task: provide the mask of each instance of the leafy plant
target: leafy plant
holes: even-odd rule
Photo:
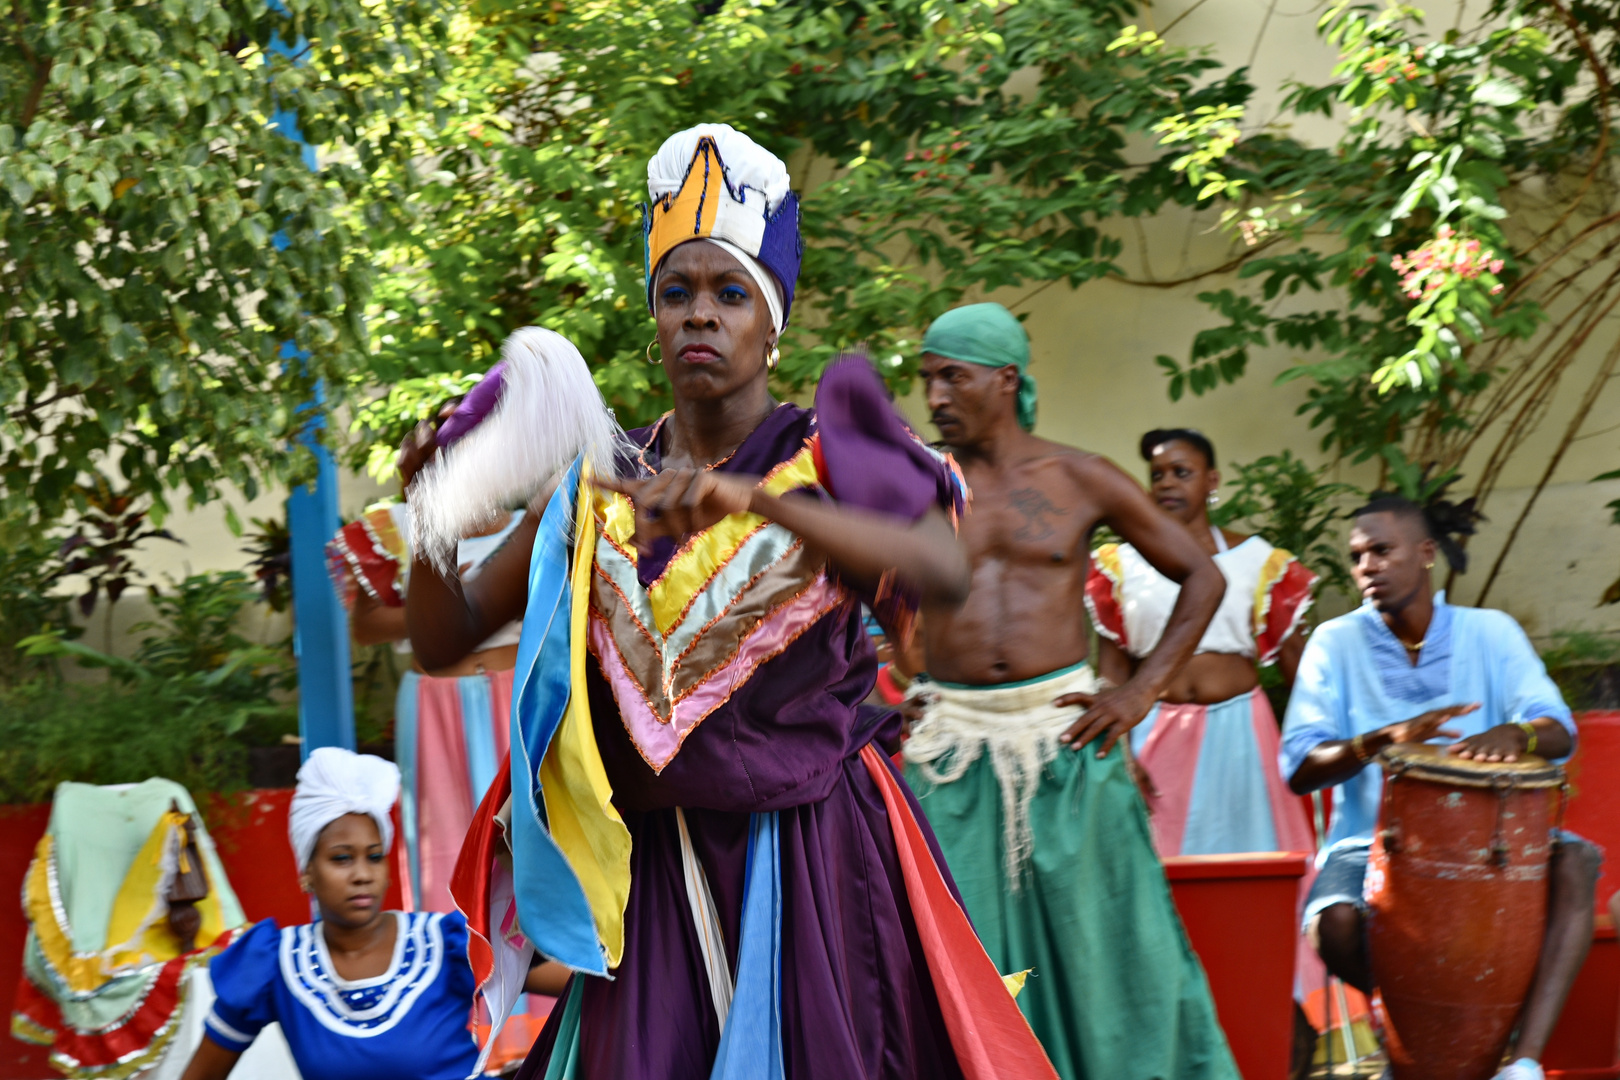
[[[7,685],[49,669],[51,665],[49,659],[29,657],[17,649],[18,642],[54,627],[73,637],[82,631],[72,623],[69,601],[50,592],[57,561],[58,542],[42,533],[31,520],[0,520],[0,685]]]
[[[0,686],[0,803],[32,803],[48,801],[57,784],[67,780],[99,784],[134,783],[155,776],[168,777],[196,793],[231,790],[245,786],[248,746],[224,730],[232,717],[217,707],[217,699],[192,682],[165,679],[63,684],[45,676],[10,686]]]
[[[140,572],[131,555],[142,541],[155,538],[181,542],[167,530],[153,526],[148,510],[139,506],[140,499],[128,492],[115,493],[104,476],[96,474],[91,484],[79,487],[73,494],[80,508],[77,520],[60,544],[57,553],[58,564],[51,572],[52,582],[68,576],[83,576],[88,586],[77,602],[81,614],[87,618],[94,610],[100,596],[105,595],[109,605],[115,604]]]
[[[1620,707],[1620,637],[1589,631],[1564,631],[1553,634],[1553,643],[1541,652],[1542,658],[1567,703],[1576,710]]]
[[[1380,463],[1380,486],[1421,474],[1451,476],[1471,453],[1484,459],[1471,492],[1483,507],[1511,459],[1523,451],[1575,360],[1620,300],[1620,215],[1615,214],[1615,85],[1620,73],[1620,3],[1497,0],[1453,29],[1430,34],[1418,9],[1399,3],[1377,6],[1340,1],[1323,15],[1319,32],[1341,51],[1330,82],[1295,85],[1285,105],[1294,116],[1342,115],[1345,132],[1334,147],[1311,148],[1273,127],[1233,140],[1234,109],[1201,115],[1176,102],[1156,129],[1166,144],[1190,149],[1174,163],[1229,228],[1241,287],[1201,293],[1222,324],[1197,336],[1186,362],[1160,357],[1172,393],[1204,393],[1243,376],[1251,348],[1280,345],[1305,355],[1280,378],[1310,382],[1302,412],[1335,458]],[[1483,604],[1523,523],[1620,364],[1620,342],[1605,348],[1476,599]],[[1152,51],[1156,43],[1121,35],[1121,51]],[[1282,299],[1317,296],[1310,310]],[[1219,183],[1193,173],[1219,171]]]
[[[655,327],[646,309],[641,221],[646,161],[668,135],[701,120],[731,122],[797,165],[807,244],[791,331],[782,342],[779,390],[806,388],[836,351],[862,343],[900,389],[915,369],[915,342],[926,322],[969,293],[1081,283],[1118,272],[1119,243],[1100,227],[1113,214],[1146,214],[1167,200],[1193,201],[1169,167],[1173,152],[1141,169],[1124,154],[1129,135],[1149,129],[1168,94],[1194,109],[1247,93],[1238,74],[1206,88],[1194,84],[1214,63],[1181,50],[1135,57],[1109,50],[1133,9],[1125,2],[899,0],[807,3],[585,0],[560,6],[482,0],[454,23],[450,71],[436,102],[435,122],[409,125],[416,158],[435,164],[420,190],[402,168],[379,167],[353,215],[381,231],[385,275],[371,299],[374,363],[356,382],[392,386],[404,379],[485,369],[508,332],[529,322],[555,329],[579,345],[611,407],[628,427],[659,415],[669,400],[661,374],[643,359]],[[414,390],[382,404],[360,425],[379,440],[370,467],[380,471],[391,448],[381,436],[422,411],[432,393]],[[825,178],[806,171],[813,154],[836,165]]]
[[[408,174],[410,150],[397,121],[412,106],[428,109],[445,32],[433,0],[163,0],[152,2],[14,0],[0,42],[0,497],[13,513],[31,503],[47,521],[57,517],[83,473],[117,470],[131,495],[148,497],[159,524],[175,488],[202,502],[230,482],[252,499],[262,480],[304,479],[313,461],[294,441],[322,379],[334,407],[366,352],[363,314],[373,271],[363,233],[340,211],[367,175],[387,162]],[[314,153],[286,137],[294,128],[331,151],[317,174]]]
[[[1286,450],[1278,455],[1269,455],[1245,464],[1233,463],[1236,489],[1231,496],[1209,512],[1212,521],[1219,526],[1244,524],[1276,546],[1290,551],[1322,579],[1323,586],[1348,594],[1354,593],[1338,524],[1348,511],[1345,501],[1359,493],[1353,485],[1323,480],[1323,470],[1312,468]]]
[[[216,718],[221,734],[234,737],[250,726],[280,725],[277,734],[296,721],[296,708],[285,700],[285,692],[295,685],[289,645],[267,646],[249,641],[234,628],[244,609],[256,600],[257,589],[244,572],[229,572],[192,575],[172,585],[172,593],[149,590],[158,618],[137,624],[133,631],[146,633],[132,659],[124,659],[68,639],[54,629],[20,641],[19,646],[31,657],[69,657],[82,667],[106,669],[112,682],[136,692],[154,694],[188,710],[207,710]]]
[[[1599,606],[1620,603],[1620,578],[1609,586],[1602,595],[1599,602]],[[1620,498],[1607,503],[1605,508],[1611,510],[1611,524],[1620,525]],[[1594,478],[1594,482],[1620,479],[1620,470],[1615,470],[1600,475]]]
[[[287,611],[291,603],[291,568],[290,533],[285,519],[252,519],[255,530],[247,535],[248,545],[242,550],[251,556],[249,567],[260,588],[260,597],[274,613]]]

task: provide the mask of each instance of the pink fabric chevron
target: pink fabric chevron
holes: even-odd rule
[[[806,590],[762,619],[741,643],[734,655],[676,703],[671,720],[666,722],[655,713],[629,673],[606,622],[595,615],[589,620],[588,641],[611,685],[626,728],[644,759],[657,773],[674,757],[686,737],[711,713],[723,704],[759,665],[777,655],[820,618],[846,599],[845,593],[822,572]]]

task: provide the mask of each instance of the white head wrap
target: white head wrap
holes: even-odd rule
[[[747,188],[763,195],[765,215],[775,209],[791,191],[791,179],[784,163],[745,134],[725,124],[701,124],[669,136],[648,164],[648,196],[655,201],[680,191],[693,164],[699,141],[706,136],[713,139],[725,168],[726,180],[735,189]],[[737,259],[759,286],[768,306],[773,324],[779,333],[785,329],[785,303],[782,285],[771,271],[753,255],[730,241],[706,236],[706,241],[723,249]],[[764,214],[759,214],[759,224],[762,229]]]
[[[305,870],[313,854],[319,834],[330,823],[347,814],[366,814],[376,822],[385,852],[392,848],[393,830],[390,812],[400,793],[400,774],[397,766],[376,756],[358,754],[336,747],[321,747],[312,751],[299,770],[289,816],[289,833],[299,869]]]

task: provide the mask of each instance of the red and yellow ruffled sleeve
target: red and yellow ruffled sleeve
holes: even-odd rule
[[[1256,660],[1261,665],[1274,663],[1285,640],[1296,631],[1314,601],[1313,591],[1319,578],[1288,551],[1279,548],[1272,550],[1261,569],[1255,593],[1253,626],[1256,644]]]
[[[386,606],[397,607],[404,604],[404,579],[410,556],[407,541],[390,506],[378,506],[368,510],[357,520],[342,526],[326,546],[328,570],[334,586],[346,608],[351,609],[360,589]]]
[[[1119,544],[1104,544],[1092,553],[1092,562],[1085,589],[1085,602],[1093,625],[1101,635],[1128,652],[1128,642],[1123,616],[1123,595],[1124,575]]]

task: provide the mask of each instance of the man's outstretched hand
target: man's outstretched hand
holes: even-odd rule
[[[1052,703],[1059,708],[1077,707],[1084,710],[1078,720],[1059,737],[1059,741],[1070,745],[1071,749],[1078,750],[1099,738],[1104,740],[1097,757],[1106,757],[1117,741],[1144,718],[1154,705],[1154,696],[1127,683],[1122,686],[1105,689],[1093,694],[1077,692],[1061,696]]]

